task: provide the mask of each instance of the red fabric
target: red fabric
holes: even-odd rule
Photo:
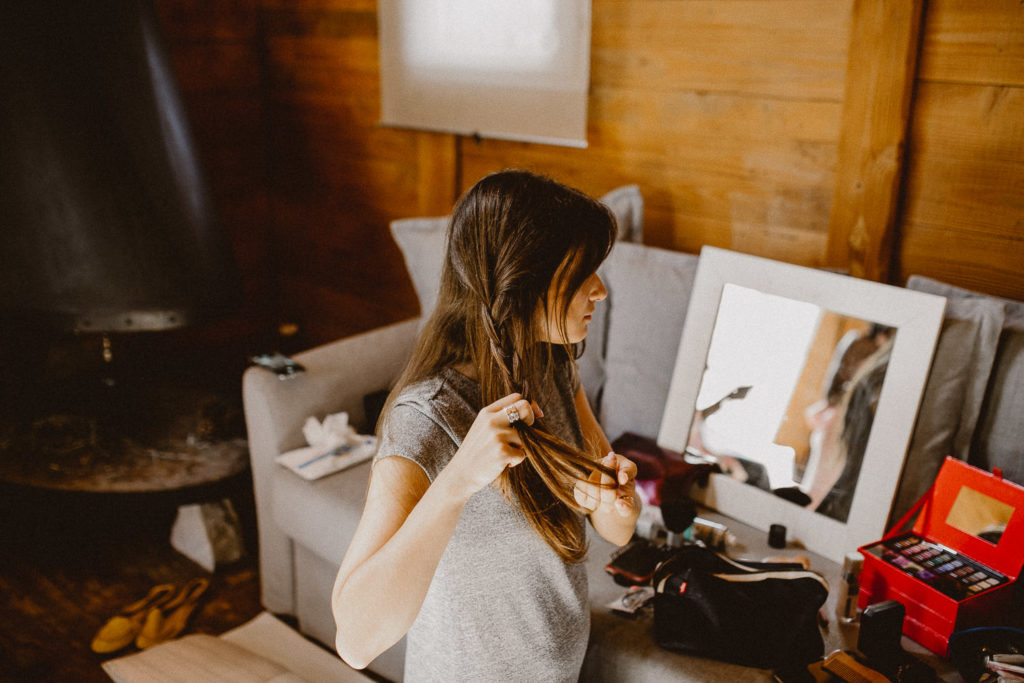
[[[637,488],[643,493],[646,504],[660,505],[663,500],[676,500],[688,497],[693,484],[697,482],[702,486],[706,485],[710,473],[715,470],[715,466],[707,463],[694,464],[687,461],[683,454],[660,447],[655,440],[626,431],[611,444],[615,452],[633,461],[637,466]]]

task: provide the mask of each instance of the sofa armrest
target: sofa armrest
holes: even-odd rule
[[[306,371],[286,380],[281,380],[275,375],[260,368],[250,367],[243,376],[243,400],[251,447],[259,450],[253,457],[267,456],[271,459],[282,452],[305,445],[302,436],[302,427],[306,417],[315,416],[321,418],[331,413],[347,411],[352,424],[361,431],[372,430],[373,425],[365,425],[363,398],[369,393],[389,387],[408,358],[418,329],[418,319],[412,319],[333,342],[295,355],[293,359],[305,366]]]
[[[421,323],[415,318],[349,337],[297,354],[294,359],[305,367],[307,371],[284,381],[262,368],[250,367],[243,375],[243,405],[247,429],[259,535],[262,594],[264,606],[275,613],[295,614],[293,562],[291,541],[273,522],[271,476],[277,466],[275,459],[280,453],[305,445],[301,428],[309,416],[323,417],[342,411],[348,412],[351,423],[357,430],[368,431],[374,427],[365,425],[363,396],[390,387],[410,355]]]

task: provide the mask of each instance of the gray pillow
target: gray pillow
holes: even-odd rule
[[[643,216],[644,204],[639,185],[627,185],[615,189],[601,197],[600,201],[608,207],[616,217],[618,232],[618,240],[636,243],[641,243],[643,234]]]
[[[1006,479],[1024,485],[1024,326],[1007,325],[1003,332],[989,386],[989,391],[977,432],[971,463],[988,470],[999,468]]]
[[[979,299],[950,299],[947,303],[945,316],[922,399],[891,515],[892,520],[899,519],[933,483],[947,454],[967,462],[972,440],[982,406],[1005,315],[1001,303]]]
[[[606,263],[607,284],[609,291],[609,310],[605,366],[606,380],[598,414],[608,437],[613,440],[627,431],[653,438],[657,437],[670,384],[690,295],[699,259],[696,255],[628,243],[618,243]]]
[[[994,297],[957,287],[919,276],[912,276],[908,281],[907,287],[945,296],[952,301],[958,300],[994,302],[1004,309],[1005,315],[986,389],[986,393],[973,437],[968,463],[987,470],[999,468],[1007,479],[1024,485],[1024,408],[1024,302]]]
[[[394,220],[390,225],[391,234],[401,251],[415,291],[419,300],[422,318],[426,319],[435,306],[439,289],[441,266],[444,260],[446,231],[449,217],[437,217],[435,218],[410,218]]]

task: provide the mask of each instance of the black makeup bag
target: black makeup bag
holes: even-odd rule
[[[818,620],[818,611],[828,597],[828,584],[822,576],[797,564],[757,563],[735,560],[706,548],[694,545],[681,548],[658,566],[652,577],[654,595],[654,637],[659,646],[672,651],[694,654],[753,667],[775,669],[808,663],[823,656],[824,646]]]

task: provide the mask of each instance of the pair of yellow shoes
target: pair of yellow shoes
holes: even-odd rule
[[[183,631],[200,598],[210,585],[206,578],[196,578],[189,581],[177,593],[173,584],[161,584],[153,587],[145,597],[125,607],[101,627],[91,643],[91,649],[97,653],[112,653],[134,643],[140,649],[148,648],[175,637]]]

